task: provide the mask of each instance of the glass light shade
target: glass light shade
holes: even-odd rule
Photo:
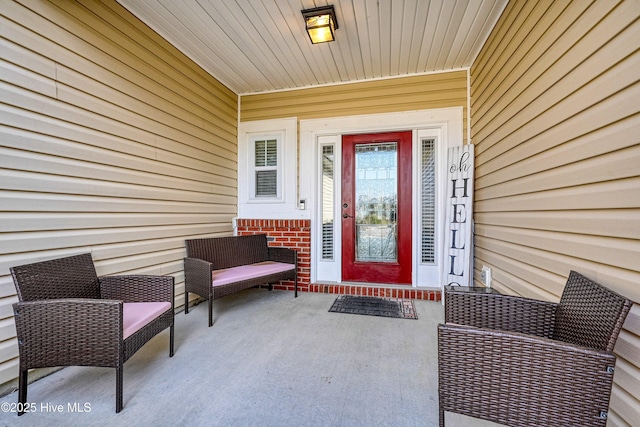
[[[311,40],[312,44],[334,41],[334,23],[330,14],[324,14],[322,15],[306,17],[306,28]]]

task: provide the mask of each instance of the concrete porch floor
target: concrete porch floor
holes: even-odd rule
[[[206,303],[199,304],[186,315],[182,312],[176,314],[175,356],[168,357],[168,329],[150,341],[124,365],[124,410],[115,414],[115,373],[112,368],[68,367],[29,385],[28,402],[34,403],[35,412],[19,416],[6,410],[17,402],[17,391],[0,398],[0,426],[178,426],[438,426],[436,325],[443,320],[443,308],[440,302],[415,301],[419,320],[383,318],[327,312],[337,295],[301,292],[296,300],[289,291],[252,289],[214,301],[214,327],[207,328]],[[495,424],[447,413],[447,427],[489,427]]]

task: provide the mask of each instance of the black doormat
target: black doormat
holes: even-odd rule
[[[400,298],[388,298],[346,295],[341,295],[337,297],[329,311],[334,312],[396,318],[417,319],[414,301]]]

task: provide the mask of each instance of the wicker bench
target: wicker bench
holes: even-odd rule
[[[212,301],[235,292],[259,285],[268,284],[270,289],[272,284],[282,280],[293,280],[295,284],[295,297],[297,297],[297,253],[293,249],[278,247],[268,247],[265,234],[256,235],[195,239],[185,240],[187,256],[184,260],[185,282],[185,314],[189,309],[189,293],[194,293],[208,301],[209,317],[209,326],[213,325],[213,305]]]

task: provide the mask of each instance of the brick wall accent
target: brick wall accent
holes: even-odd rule
[[[362,284],[310,284],[311,240],[310,234],[311,226],[310,220],[260,219],[237,219],[237,235],[267,234],[269,240],[268,245],[274,247],[286,247],[296,250],[298,255],[298,290],[304,292],[311,292],[400,298],[436,301],[441,301],[441,293],[437,290],[418,289],[410,287],[391,286]],[[275,289],[288,290],[294,290],[294,283],[290,281],[282,281],[274,286]]]
[[[310,220],[291,220],[279,219],[275,220],[263,219],[237,219],[237,235],[267,234],[269,240],[268,245],[272,247],[285,247],[293,249],[297,251],[298,259],[298,291],[309,291],[311,257],[310,259],[311,232],[311,228]],[[294,282],[286,281],[282,281],[273,287],[276,289],[294,290]]]

